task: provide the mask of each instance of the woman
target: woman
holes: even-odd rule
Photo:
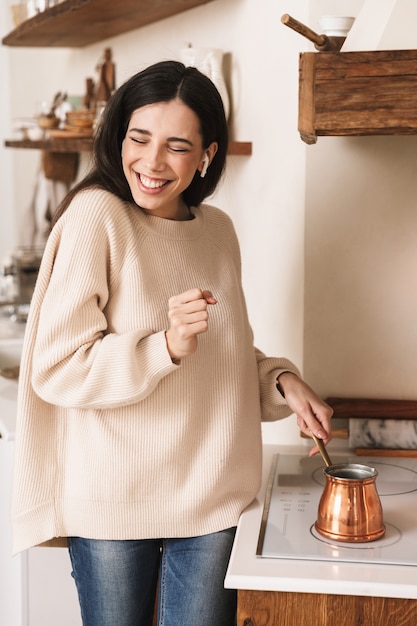
[[[139,626],[151,624],[156,585],[159,578],[159,624],[165,626],[233,626],[237,594],[222,587],[238,516],[257,494],[261,475],[261,420],[277,420],[295,411],[301,430],[329,441],[331,410],[300,378],[296,367],[284,358],[268,358],[254,347],[241,285],[239,248],[230,219],[221,210],[201,203],[214,191],[223,172],[227,151],[227,127],[221,99],[213,83],[196,69],[171,61],[155,64],[131,78],[115,92],[106,109],[95,140],[93,170],[63,201],[47,244],[31,306],[21,366],[13,514],[15,552],[40,543],[68,543],[84,626]]]

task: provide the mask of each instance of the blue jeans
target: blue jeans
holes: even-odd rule
[[[224,580],[236,528],[231,528],[224,531],[199,537],[155,540],[130,540],[116,541],[94,540],[75,537],[69,539],[69,550],[82,614],[83,626],[152,626],[156,587],[159,580],[158,626],[234,626],[236,611],[236,591],[224,589]]]

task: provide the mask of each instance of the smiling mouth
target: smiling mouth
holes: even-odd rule
[[[149,189],[158,189],[168,184],[171,181],[164,179],[156,179],[150,178],[142,174],[137,174],[139,180],[143,186]]]

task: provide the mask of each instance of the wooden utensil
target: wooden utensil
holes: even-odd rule
[[[318,34],[288,14],[284,14],[281,18],[282,23],[305,37],[314,44],[316,49],[320,51],[339,51],[347,37],[328,36],[324,34]]]
[[[332,464],[331,460],[328,453],[324,443],[323,440],[322,440],[318,438],[314,435],[312,435],[314,441],[319,450],[322,457],[327,467],[331,466]]]

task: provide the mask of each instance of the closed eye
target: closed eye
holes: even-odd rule
[[[180,147],[173,146],[169,146],[169,148],[172,152],[179,153],[185,153],[189,151],[188,149]]]
[[[166,139],[166,148],[174,153],[187,153],[194,147],[192,142],[183,137],[171,136]],[[141,145],[147,145],[152,139],[152,134],[148,131],[144,129],[134,128],[129,129],[129,138],[135,143]]]

